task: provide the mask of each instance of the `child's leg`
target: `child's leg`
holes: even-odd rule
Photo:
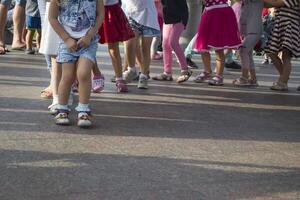
[[[222,48],[221,50],[217,50],[215,51],[216,53],[216,74],[220,76],[223,76],[223,72],[225,60],[224,51]]]
[[[268,55],[271,59],[275,67],[279,73],[280,77],[283,72],[283,65],[282,61],[279,56],[278,54],[273,53],[269,53]]]
[[[289,50],[285,49],[284,48],[282,56],[283,66],[283,70],[281,75],[279,79],[281,82],[286,83],[288,82],[291,70],[291,54]]]
[[[91,71],[94,64],[93,62],[88,59],[84,58],[79,58],[77,66],[77,79],[79,83],[79,103],[84,104],[88,104],[89,102],[91,91]]]
[[[119,48],[119,43],[117,42],[113,43],[108,43],[108,49],[112,62],[112,63],[115,73],[116,78],[122,78],[122,63]]]
[[[142,61],[141,66],[141,73],[147,76],[150,70],[149,67],[150,67],[151,59],[150,49],[153,37],[142,37],[141,42]]]
[[[173,28],[171,29],[169,42],[171,47],[174,51],[179,61],[180,66],[181,70],[181,71],[185,71],[189,68],[187,68],[187,64],[185,56],[183,51],[180,45],[179,44],[179,39],[184,29],[184,25],[181,23],[176,23],[178,24],[173,24]]]
[[[59,104],[65,107],[67,106],[68,100],[70,94],[71,86],[73,83],[75,79],[76,66],[75,64],[77,63],[73,62],[71,63],[63,63],[62,66],[62,75],[61,80],[59,84],[58,91],[59,100]],[[90,77],[89,78],[90,80]]]
[[[163,56],[164,66],[164,72],[168,74],[172,74],[172,49],[170,45],[170,34],[172,31],[172,24],[164,24],[163,27],[163,52],[164,58]]]
[[[135,37],[130,39],[124,43],[125,45],[125,52],[126,52],[125,54],[126,60],[128,64],[129,67],[133,68],[135,67],[136,57],[136,52],[139,36],[136,32],[135,35]]]
[[[102,75],[101,72],[96,63],[94,63],[92,69],[93,75],[96,76],[101,76]]]
[[[58,97],[58,89],[62,74],[62,65],[56,62],[56,58],[54,56],[52,57],[51,58],[52,65],[51,76],[51,85],[53,96],[53,101]],[[52,102],[54,103],[58,103],[58,100],[57,102]]]
[[[35,31],[31,29],[28,29],[26,36],[26,49],[32,49],[32,42],[34,34]]]
[[[36,45],[37,49],[40,49],[41,37],[41,31],[39,28],[36,33]]]
[[[211,60],[210,53],[208,52],[202,52],[201,54],[202,60],[204,67],[204,71],[208,73],[209,73],[213,72],[211,70]]]
[[[247,34],[240,49],[240,53],[242,66],[242,76],[246,78],[248,78],[250,72],[253,77],[250,78],[254,80],[256,80],[255,71],[255,67],[253,59],[253,50],[260,38],[260,34],[252,33],[254,34]]]

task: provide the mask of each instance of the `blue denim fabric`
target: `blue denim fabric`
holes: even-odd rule
[[[8,8],[11,6],[12,0],[0,0],[0,4],[1,4],[7,7]],[[26,0],[15,0],[16,4],[21,6],[25,8],[26,4]]]
[[[79,59],[77,58],[84,58],[88,59],[92,62],[95,63],[96,54],[98,46],[98,35],[95,35],[91,42],[89,46],[85,48],[79,48],[74,52],[70,52],[64,42],[61,40],[59,44],[57,57],[56,59],[57,63],[66,63],[75,62]]]
[[[157,30],[153,28],[140,24],[130,17],[129,18],[129,23],[132,29],[140,35],[146,37],[153,37],[160,36],[160,30]]]
[[[80,6],[83,6],[83,8],[90,22],[90,26],[94,26],[95,25],[96,15],[96,7],[97,5],[96,0],[62,0],[60,5],[59,20],[61,24],[74,28],[76,28],[76,27],[78,23],[81,19],[78,12],[80,8]]]

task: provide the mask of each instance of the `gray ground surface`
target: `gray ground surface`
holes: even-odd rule
[[[259,199],[263,200],[274,199],[300,199],[300,93],[295,90],[300,83],[300,62],[295,60],[290,82],[290,91],[283,93],[271,91],[269,87],[277,77],[273,65],[264,66],[260,65],[261,58],[256,57],[257,68],[260,87],[256,89],[242,89],[233,87],[231,83],[234,78],[238,77],[240,73],[230,71],[225,75],[226,83],[224,87],[212,87],[205,84],[196,84],[191,81],[181,84],[151,81],[149,90],[138,90],[135,83],[130,84],[130,92],[126,94],[117,94],[113,83],[108,82],[113,73],[105,47],[101,47],[98,55],[99,63],[106,78],[106,88],[102,94],[93,94],[91,99],[94,127],[88,130],[79,129],[74,125],[76,115],[71,115],[74,124],[69,127],[56,127],[52,116],[48,114],[46,109],[50,101],[40,99],[40,90],[48,85],[49,75],[45,68],[43,57],[39,55],[29,56],[19,52],[12,52],[0,57],[0,200],[151,200],[210,200]],[[160,73],[162,68],[162,61],[154,61],[152,65],[151,76]],[[178,75],[178,65],[174,63],[175,75]],[[196,55],[195,60],[200,65],[200,57]]]

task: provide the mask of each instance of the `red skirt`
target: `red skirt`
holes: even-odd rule
[[[102,44],[106,43],[110,43],[126,41],[135,36],[134,32],[133,32],[125,15],[119,4],[118,3],[113,5],[107,6],[105,6],[105,17],[102,25],[98,32],[98,33],[100,37],[99,42]]]

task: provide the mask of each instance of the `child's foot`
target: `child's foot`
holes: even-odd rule
[[[173,81],[172,74],[163,73],[157,76],[152,77],[153,80],[162,81]]]
[[[124,92],[128,92],[128,88],[126,82],[123,80],[116,80],[117,93],[118,92],[122,92],[120,93]]]
[[[126,82],[129,83],[138,77],[138,73],[137,73],[136,69],[130,69],[126,70],[124,73],[123,71],[123,76]]]
[[[179,83],[180,83],[184,82],[188,80],[192,74],[192,72],[189,68],[188,70],[182,71],[179,77],[178,77],[176,82]]]
[[[140,74],[138,84],[138,86],[136,86],[140,89],[148,89],[148,77],[146,75]]]
[[[58,113],[55,118],[56,122],[54,122],[58,125],[70,125],[70,121],[68,117],[68,112],[65,110],[59,110]]]
[[[208,81],[208,84],[211,85],[216,86],[220,86],[224,85],[223,81],[223,77],[219,75],[215,75],[213,78]]]
[[[186,61],[189,68],[192,69],[198,69],[199,68],[195,62],[193,62],[191,58],[187,57],[186,56]]]
[[[78,116],[77,126],[83,128],[87,128],[91,126],[92,124],[92,122],[91,122],[89,114],[85,112],[80,112],[79,111]]]
[[[105,80],[103,75],[99,75],[101,76],[94,76],[92,82],[92,92],[95,93],[100,93],[104,88],[104,84]]]
[[[212,77],[212,74],[208,72],[204,71],[202,72],[196,76],[196,79],[195,77],[194,82],[198,83],[202,83],[208,80]]]
[[[35,54],[35,50],[34,50],[30,48],[25,50],[25,54]]]
[[[288,87],[287,84],[280,81],[276,81],[278,82],[274,82],[273,84],[274,85],[270,87],[271,90],[282,91],[288,91]]]

